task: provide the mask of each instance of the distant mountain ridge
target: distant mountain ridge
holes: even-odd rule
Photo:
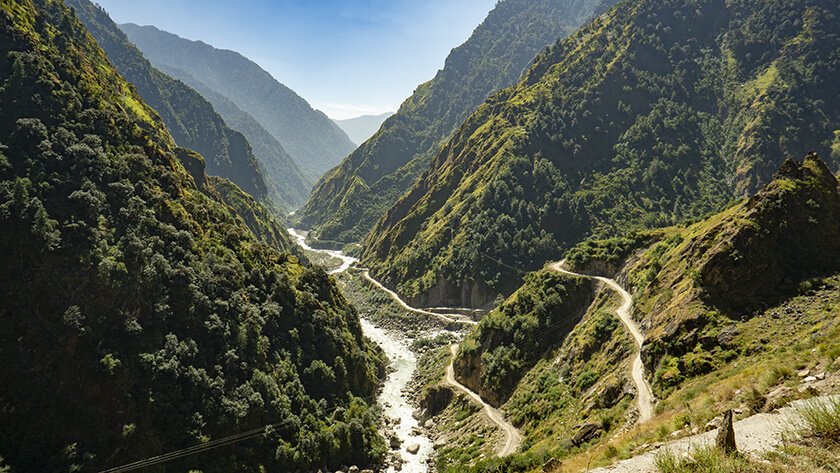
[[[318,182],[306,207],[300,212],[302,224],[313,228],[318,239],[345,242],[362,240],[375,223],[422,174],[447,137],[491,94],[515,83],[540,50],[571,33],[595,14],[614,4],[616,0],[505,0],[499,2],[466,42],[451,51],[443,67],[432,80],[418,86],[413,95],[402,104],[396,115],[388,119],[374,136]]]
[[[344,132],[323,113],[312,108],[306,101],[293,91],[279,82],[255,63],[236,52],[218,49],[200,41],[191,41],[161,30],[153,26],[139,26],[131,23],[120,25],[130,39],[154,65],[180,79],[178,72],[182,70],[231,101],[254,118],[281,143],[307,179],[314,182],[356,148]]]
[[[254,117],[242,110],[228,98],[212,89],[186,72],[175,68],[164,68],[166,72],[193,88],[207,100],[229,125],[247,137],[264,173],[270,200],[280,206],[284,213],[297,208],[305,204],[314,182],[304,176],[295,162],[279,141],[260,124]]]
[[[394,112],[388,112],[376,115],[364,115],[348,119],[332,119],[348,136],[356,144],[360,145],[376,133],[384,121],[388,118],[394,115]]]
[[[142,97],[158,112],[179,145],[199,152],[205,158],[208,173],[227,178],[258,199],[265,199],[267,191],[263,175],[248,143],[242,134],[230,129],[209,103],[196,92],[180,82],[155,69],[137,48],[129,42],[126,36],[117,26],[103,9],[86,0],[67,0],[67,4],[72,7],[105,51],[120,73],[136,86]]]

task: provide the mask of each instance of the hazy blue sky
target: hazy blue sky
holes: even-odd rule
[[[219,48],[235,50],[255,61],[283,83],[295,90],[315,107],[336,119],[394,110],[419,84],[428,80],[441,68],[449,51],[466,40],[498,0],[97,0],[118,23],[132,22],[142,25],[150,24],[189,39],[200,40]]]

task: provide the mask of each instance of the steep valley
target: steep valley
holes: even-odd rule
[[[344,122],[364,136],[385,121],[356,151],[339,126],[242,54],[187,40],[152,26],[116,25],[104,8],[84,0],[0,0],[0,472],[153,473],[578,473],[837,473],[840,469],[840,12],[836,0],[500,0],[431,81],[420,85],[395,115]],[[372,61],[404,46],[426,21],[456,22],[451,3],[371,2],[244,2],[223,6],[186,0],[156,15],[189,14],[189,25],[221,41],[229,31],[209,31],[212,21],[254,29],[237,38],[267,54],[259,62],[281,72],[277,58],[305,60],[352,95],[360,65],[327,67],[312,57],[325,52],[359,58],[349,45],[360,38],[377,41],[363,55]],[[320,37],[305,45],[281,44],[280,26],[288,17],[299,35],[316,20]],[[109,5],[121,19],[136,5]]]

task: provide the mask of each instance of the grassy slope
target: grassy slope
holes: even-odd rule
[[[557,348],[547,351],[528,367],[501,407],[509,419],[522,430],[525,438],[521,452],[505,459],[493,459],[493,452],[501,437],[496,430],[476,427],[483,424],[481,419],[467,417],[462,403],[454,403],[439,413],[440,420],[436,417],[437,428],[447,438],[449,429],[472,426],[458,431],[459,435],[437,451],[436,461],[442,471],[526,471],[537,469],[551,458],[568,456],[585,449],[586,444],[574,445],[572,440],[578,427],[585,423],[594,423],[599,427],[598,438],[631,422],[633,399],[629,389],[629,356],[632,351],[632,342],[614,315],[619,300],[612,292],[602,291],[586,311],[581,320]],[[448,359],[443,352],[436,351],[420,360],[428,373],[439,373]],[[426,398],[430,398],[437,385],[430,374],[424,386]]]
[[[602,293],[558,349],[547,353],[521,377],[502,409],[526,436],[523,452],[505,460],[485,460],[454,447],[441,452],[442,463],[465,461],[475,471],[492,471],[501,464],[508,471],[538,471],[549,458],[564,459],[557,471],[575,471],[629,457],[661,441],[705,428],[705,424],[725,409],[736,408],[741,416],[774,409],[790,400],[810,396],[819,391],[804,386],[796,371],[806,369],[815,374],[840,370],[840,262],[835,257],[838,253],[840,202],[836,180],[817,157],[810,156],[800,163],[787,162],[762,192],[694,225],[662,229],[640,239],[630,238],[579,245],[573,259],[590,264],[601,258],[615,266],[616,252],[630,257],[625,265],[619,264],[619,277],[634,294],[634,313],[646,331],[646,372],[659,399],[654,420],[633,428],[635,415],[627,369],[633,345],[613,314],[616,302],[611,293]],[[569,441],[586,421],[603,426],[590,445],[578,446]],[[814,385],[825,392],[840,389],[836,380]],[[639,245],[639,241],[647,242],[634,252],[622,248]],[[717,286],[729,288],[725,295],[716,291]],[[524,314],[509,314],[510,323]],[[753,295],[762,296],[757,306]]]

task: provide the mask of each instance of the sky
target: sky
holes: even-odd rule
[[[152,25],[191,40],[201,40],[217,48],[234,50],[253,60],[279,80],[332,118],[341,119],[396,110],[418,85],[431,79],[442,66],[450,50],[464,42],[494,6],[496,0],[94,0],[105,8],[116,22]]]

